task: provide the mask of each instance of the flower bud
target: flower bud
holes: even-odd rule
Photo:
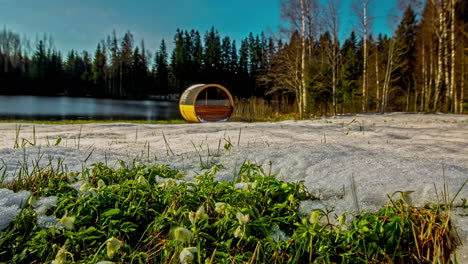
[[[205,212],[205,209],[203,205],[201,205],[198,209],[196,213],[195,218],[196,220],[200,220],[203,219],[208,218],[208,216]]]
[[[184,248],[179,255],[180,262],[183,264],[188,263],[189,263],[194,260],[194,255],[192,255],[198,251],[196,247],[187,247],[189,248]]]
[[[106,186],[105,182],[101,179],[99,179],[97,185],[98,185],[98,189],[101,189]]]
[[[52,262],[52,264],[65,264],[66,262],[66,253],[67,253],[65,245],[64,246],[60,248],[60,249],[56,255],[55,259]]]
[[[248,214],[244,215],[243,213],[239,212],[238,213],[237,211],[236,216],[238,220],[240,225],[244,225],[248,223],[250,220],[250,216]]]
[[[120,248],[123,244],[123,242],[119,240],[114,237],[112,237],[106,241],[107,251],[107,257],[108,255],[109,259],[112,259],[115,254]]]
[[[219,202],[215,204],[215,212],[220,213],[220,214],[224,213],[227,208],[227,205],[225,203]]]
[[[75,217],[69,217],[65,215],[60,219],[60,223],[68,230],[72,230],[74,226],[74,223],[76,219]]]
[[[415,192],[413,191],[402,191],[401,193],[401,197],[402,199],[407,205],[412,206],[412,200],[411,193]]]
[[[243,233],[242,231],[242,227],[240,226],[238,226],[234,232],[234,237],[239,238],[241,238]]]
[[[317,224],[320,218],[320,211],[316,210],[313,210],[311,213],[309,220],[310,223],[313,224]]]
[[[174,229],[174,238],[179,241],[184,242],[188,241],[190,240],[192,236],[192,232],[185,228],[181,227]]]

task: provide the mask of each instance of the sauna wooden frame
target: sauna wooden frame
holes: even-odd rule
[[[231,115],[234,109],[234,102],[232,96],[228,90],[224,87],[218,84],[197,84],[193,85],[184,91],[180,98],[179,104],[179,108],[182,115],[184,119],[190,122],[200,123],[203,122],[214,122],[227,121]],[[213,87],[218,88],[222,90],[226,95],[229,102],[229,106],[205,105],[197,105],[197,100],[200,94],[207,89],[211,88]]]

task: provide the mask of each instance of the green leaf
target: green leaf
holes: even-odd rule
[[[105,218],[107,218],[120,214],[121,210],[117,208],[113,208],[108,210],[103,213],[102,214],[101,216]]]

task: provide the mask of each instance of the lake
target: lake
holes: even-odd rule
[[[144,100],[127,100],[65,97],[23,96],[0,96],[0,118],[7,119],[46,120],[81,119],[116,120],[144,120],[148,121],[161,120],[182,119],[179,111],[177,102]]]

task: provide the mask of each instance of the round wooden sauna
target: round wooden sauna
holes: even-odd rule
[[[232,113],[233,112],[234,104],[232,96],[226,88],[217,84],[198,84],[190,87],[184,91],[180,98],[179,105],[180,111],[184,119],[190,122],[216,122],[228,120]]]

